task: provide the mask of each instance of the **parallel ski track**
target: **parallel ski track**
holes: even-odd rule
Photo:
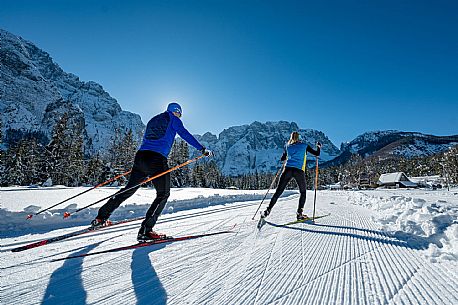
[[[458,304],[458,274],[456,264],[431,264],[419,250],[379,230],[369,217],[377,212],[334,200],[337,204],[322,204],[319,209],[319,213],[331,213],[331,216],[320,219],[315,225],[304,223],[278,227],[267,223],[260,231],[256,227],[256,221],[251,221],[253,205],[238,205],[232,209],[214,208],[198,215],[193,213],[182,214],[173,219],[164,218],[159,229],[174,235],[219,228],[237,223],[237,233],[229,236],[195,240],[163,246],[158,245],[120,253],[111,253],[106,256],[94,256],[67,263],[67,269],[80,268],[83,286],[87,295],[86,302],[101,304],[125,303],[150,304],[156,296],[166,297],[167,304],[326,304],[364,305],[369,304]],[[8,294],[8,304],[33,304],[41,302],[43,283],[50,274],[39,272],[34,276],[27,276],[27,289],[15,290],[14,283],[2,287]],[[120,242],[124,243],[136,237],[130,224],[122,237],[115,234],[124,233],[114,230],[108,236],[110,240],[101,235],[94,234],[87,240],[73,240],[61,254],[83,251],[87,243],[97,245],[96,251]],[[296,198],[280,200],[268,219],[272,224],[289,222],[298,203]],[[72,298],[71,282],[76,274],[70,272],[62,275],[59,281]],[[27,274],[29,266],[5,269],[6,273]],[[112,291],[116,293],[101,293],[99,291]],[[159,305],[166,300],[157,299]],[[49,267],[60,266],[56,262]]]

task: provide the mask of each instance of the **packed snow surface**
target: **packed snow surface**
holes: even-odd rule
[[[0,268],[1,304],[291,304],[458,304],[457,214],[458,202],[458,191],[388,190],[366,191],[318,191],[317,196],[317,215],[331,214],[312,223],[284,225],[294,219],[299,195],[293,194],[280,199],[260,231],[252,217],[260,201],[249,196],[262,195],[263,191],[250,191],[191,189],[177,189],[172,192],[172,205],[177,206],[180,201],[186,202],[184,209],[169,211],[160,217],[156,230],[175,236],[226,230],[234,226],[233,233],[54,262],[50,260],[134,244],[140,221],[112,227],[23,252],[11,253],[10,249],[45,238],[57,236],[84,228],[73,223],[64,229],[60,223],[50,222],[48,228],[30,226],[32,231],[21,234],[11,219],[16,214],[24,216],[27,207],[33,204],[45,208],[63,197],[79,193],[81,189],[58,188],[46,190],[15,189],[1,189],[2,211],[10,214],[1,221],[11,227],[12,232],[1,238]],[[135,203],[147,209],[146,203],[152,200],[155,191],[143,190],[121,208],[119,217]],[[203,200],[234,195],[233,201],[223,200],[218,204],[202,204]],[[307,194],[306,213],[312,215],[313,191]],[[45,223],[46,219],[39,218],[30,220]],[[102,192],[115,192],[104,188]],[[86,202],[72,203],[78,206]]]

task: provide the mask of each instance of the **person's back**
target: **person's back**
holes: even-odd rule
[[[173,114],[173,109],[169,109],[165,112],[157,115],[150,119],[146,127],[142,143],[139,149],[141,151],[147,150],[157,152],[167,158],[171,150],[175,137],[177,133],[187,142],[198,150],[202,151],[204,147],[185,129],[181,120],[178,116]],[[174,106],[174,103],[170,104]]]
[[[172,133],[170,129],[170,123],[172,118],[170,112],[166,111],[157,115],[150,119],[150,120],[147,124],[143,138],[142,143],[139,150],[149,150],[158,152],[165,156],[167,156],[171,148],[173,141],[175,137],[175,133]]]
[[[288,167],[292,167],[300,169],[304,171],[305,171],[306,165],[306,156],[307,144],[299,141],[293,144],[288,144],[286,147],[287,153],[287,157],[288,155],[286,166]]]

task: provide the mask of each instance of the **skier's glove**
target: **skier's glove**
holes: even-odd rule
[[[319,142],[316,143],[317,148],[320,148],[321,150],[322,144]]]
[[[204,147],[201,151],[202,154],[207,157],[213,157],[214,155],[212,151],[207,149],[207,148]]]

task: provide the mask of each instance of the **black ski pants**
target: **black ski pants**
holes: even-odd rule
[[[275,193],[271,199],[268,209],[271,210],[276,203],[278,199],[285,189],[289,181],[294,178],[298,186],[300,191],[300,195],[298,208],[297,212],[302,213],[305,204],[306,198],[306,185],[305,172],[300,169],[293,167],[285,167],[285,169],[281,175],[277,188]]]
[[[167,159],[159,153],[151,151],[142,151],[137,151],[135,158],[131,174],[127,185],[112,197],[108,201],[108,202],[99,209],[97,218],[102,219],[108,219],[113,211],[119,207],[121,203],[133,195],[138,190],[139,186],[132,188],[134,186],[139,184],[147,178],[168,170]],[[151,181],[156,189],[156,197],[146,214],[145,220],[142,222],[141,229],[145,232],[151,231],[156,223],[159,216],[164,208],[168,198],[170,195],[170,173],[168,173]],[[130,188],[131,189],[123,193],[120,192]]]

